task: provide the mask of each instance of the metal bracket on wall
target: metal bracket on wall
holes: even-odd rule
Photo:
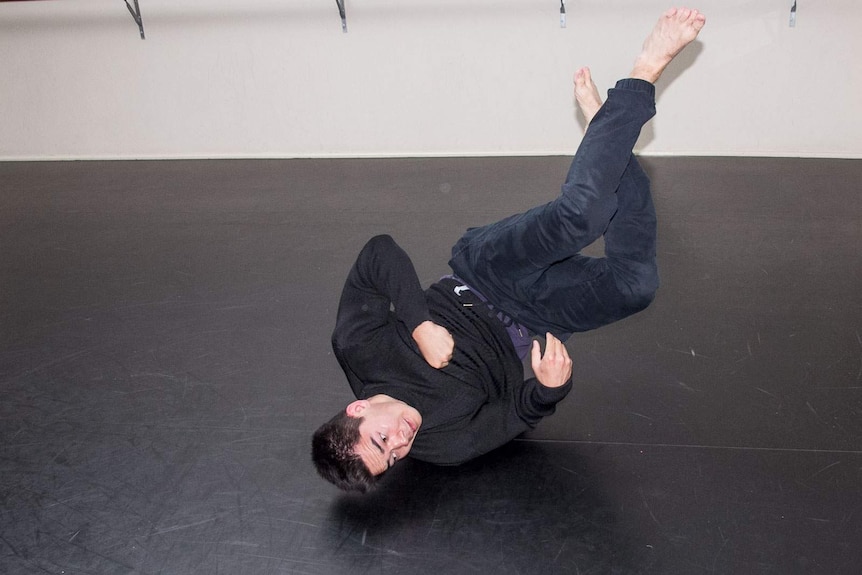
[[[347,25],[346,18],[345,3],[344,5],[345,0],[336,0],[336,2],[339,12],[342,24],[343,33],[347,33]]]
[[[133,5],[127,0],[123,0],[137,25],[138,25],[141,39],[145,39],[145,34],[142,19],[141,12],[139,6],[138,0],[133,0]]]

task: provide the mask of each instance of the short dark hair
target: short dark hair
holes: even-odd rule
[[[314,434],[312,440],[312,458],[319,474],[325,479],[345,491],[357,491],[365,494],[374,487],[378,478],[371,473],[359,455],[355,452],[355,448],[360,439],[359,427],[364,418],[350,416],[344,411],[340,411],[337,415],[320,427]]]

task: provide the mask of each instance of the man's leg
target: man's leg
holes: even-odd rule
[[[575,156],[558,200],[485,227],[469,230],[455,246],[450,264],[457,275],[486,295],[493,302],[535,332],[551,331],[563,339],[575,331],[591,329],[615,321],[646,307],[656,287],[655,252],[655,214],[649,192],[649,183],[631,153],[643,125],[654,115],[654,82],[676,54],[695,38],[705,21],[697,12],[684,9],[665,12],[646,41],[629,79],[622,80],[609,92],[608,101],[602,105],[587,74],[582,70],[576,78],[576,95],[590,126]],[[605,232],[607,258],[589,258],[578,253]]]
[[[630,156],[630,161],[621,179],[617,194],[618,208],[604,233],[605,257],[595,258],[577,254],[548,266],[535,283],[530,286],[530,295],[517,319],[537,333],[551,332],[561,339],[569,337],[571,333],[594,329],[622,319],[646,308],[653,299],[659,283],[656,261],[656,218],[650,191],[649,181],[634,156]]]

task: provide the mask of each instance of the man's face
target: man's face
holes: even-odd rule
[[[355,450],[373,475],[378,475],[387,470],[409,453],[416,433],[421,425],[423,419],[416,409],[405,403],[387,396],[375,396],[366,400],[359,400],[350,404],[347,408],[348,416],[364,418],[359,428],[360,440],[357,444]]]

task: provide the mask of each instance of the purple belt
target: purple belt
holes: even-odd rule
[[[496,317],[501,323],[505,329],[516,351],[519,358],[523,360],[525,358],[531,347],[532,338],[527,328],[519,324],[512,318],[489,302],[485,296],[456,276],[452,275],[447,275],[440,279],[449,279],[460,283],[461,285],[455,288],[456,295],[460,296],[461,291],[468,290],[474,294],[478,299],[488,306],[490,312],[496,311]]]

